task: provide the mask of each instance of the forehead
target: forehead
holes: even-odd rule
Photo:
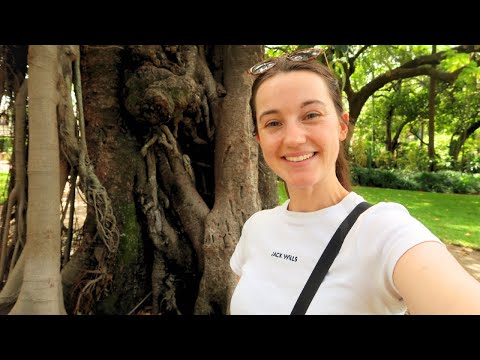
[[[318,74],[308,71],[292,71],[294,72],[279,73],[263,82],[258,89],[256,96],[256,106],[280,105],[288,103],[316,99],[321,100],[326,103],[332,102],[330,98],[326,84],[322,77]]]

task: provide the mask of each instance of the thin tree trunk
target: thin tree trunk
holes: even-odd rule
[[[48,46],[34,45],[29,47],[29,81],[28,85],[29,103],[29,134],[28,183],[29,205],[27,211],[27,240],[25,248],[25,265],[22,285],[18,299],[10,314],[66,314],[63,301],[60,272],[60,230],[59,221],[60,217],[59,176],[59,151],[57,113],[57,107],[59,96],[57,90],[59,46]]]
[[[428,153],[430,161],[429,170],[434,172],[435,168],[435,161],[436,163],[435,156],[435,106],[436,84],[437,80],[435,75],[433,72],[430,76],[429,99],[429,125],[428,130],[429,134]],[[436,53],[436,45],[432,45],[432,55]]]
[[[274,208],[274,207],[279,205],[279,200],[277,190],[277,177],[268,166],[265,161],[262,153],[260,149],[258,151],[259,156],[258,165],[258,190],[261,202],[261,210]]]
[[[6,208],[6,213],[3,229],[0,253],[0,283],[2,282],[6,269],[8,253],[7,248],[8,237],[10,230],[10,221],[12,213],[12,207],[16,204],[16,212],[15,227],[16,227],[14,243],[19,242],[23,247],[24,243],[24,232],[25,226],[24,213],[26,201],[25,145],[26,109],[27,85],[26,78],[19,89],[15,99],[14,157],[15,167],[15,184],[9,196]],[[16,251],[11,260],[10,269],[14,265],[15,261]]]
[[[22,284],[23,277],[25,265],[25,252],[22,252],[14,268],[9,274],[8,280],[0,293],[0,315],[8,314],[13,307],[18,298]]]

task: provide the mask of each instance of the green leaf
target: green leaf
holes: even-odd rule
[[[349,49],[349,45],[333,45],[334,49],[339,51],[343,54],[347,53],[348,49]]]

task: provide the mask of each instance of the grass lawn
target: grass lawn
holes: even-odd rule
[[[396,202],[402,204],[409,210],[410,214],[419,220],[443,241],[447,243],[456,244],[480,250],[480,195],[448,194],[413,191],[355,186],[352,190],[364,197],[367,201],[373,204],[384,201],[387,202]],[[278,190],[280,203],[283,203],[287,198],[283,184],[279,181]]]
[[[473,248],[480,250],[480,196],[476,195],[449,194],[378,188],[356,186],[352,189],[362,196],[369,202],[373,204],[384,201],[387,202],[396,202],[402,204],[409,210],[410,214],[427,226],[431,231],[443,241],[447,243],[457,244]]]

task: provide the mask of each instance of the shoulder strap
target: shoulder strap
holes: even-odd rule
[[[365,210],[372,206],[372,205],[366,202],[362,202],[356,206],[341,224],[334,234],[321,256],[303,289],[290,315],[305,315],[306,312],[312,300],[324,278],[340,250],[341,247],[346,236],[357,219]]]

